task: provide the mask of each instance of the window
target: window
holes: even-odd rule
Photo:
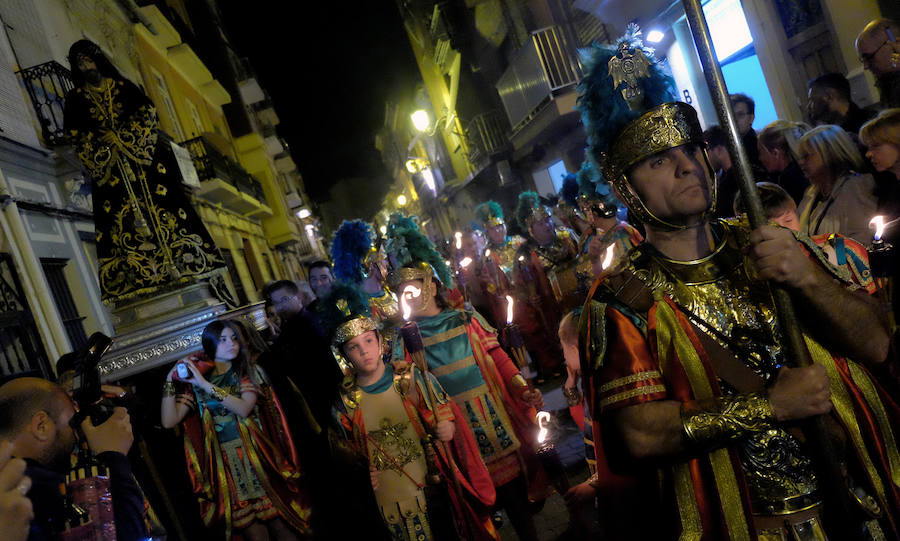
[[[177,142],[185,141],[184,134],[179,123],[177,114],[166,84],[164,77],[154,68],[150,67],[157,95],[162,102],[173,129],[175,133],[171,134]]]
[[[83,324],[85,317],[79,315],[71,291],[65,278],[64,270],[68,262],[68,259],[48,258],[41,258],[41,264],[50,289],[71,345],[75,349],[79,348],[87,342],[87,338]]]
[[[740,0],[710,0],[703,7],[710,29],[713,42],[729,92],[746,94],[755,100],[755,118],[753,127],[759,129],[778,118],[759,60],[753,45],[753,40]]]
[[[192,134],[192,138],[199,136],[205,132],[204,125],[199,111],[195,104],[189,99],[186,98],[185,100],[188,106],[189,111],[193,122],[195,133]]]

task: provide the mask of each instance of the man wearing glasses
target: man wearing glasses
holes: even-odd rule
[[[880,95],[882,108],[893,108],[900,107],[900,40],[900,23],[887,19],[877,19],[868,23],[856,39],[856,49],[863,66],[875,76]]]

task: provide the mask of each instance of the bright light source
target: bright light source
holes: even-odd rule
[[[304,219],[309,217],[310,215],[311,217],[311,212],[308,208],[303,208],[298,211],[297,215],[300,219]]]
[[[664,37],[664,33],[658,30],[651,30],[647,36],[647,41],[651,43],[657,43],[661,41]]]
[[[415,111],[411,116],[412,121],[415,129],[421,132],[427,132],[430,122],[428,113],[424,110],[420,109]]]
[[[432,192],[434,195],[436,192],[436,186],[434,177],[432,172],[430,168],[426,167],[421,170],[423,182]]]
[[[410,174],[415,174],[417,171],[417,165],[415,161],[411,159],[406,161],[405,166],[407,170]]]
[[[396,200],[398,206],[402,206],[401,207],[406,205],[408,201],[405,195],[403,194],[399,194]]]
[[[387,228],[385,225],[381,225],[379,229],[382,235],[386,234],[387,230]]]

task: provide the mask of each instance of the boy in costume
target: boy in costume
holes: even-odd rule
[[[399,258],[392,257],[400,266],[391,272],[391,284],[401,292],[422,335],[428,366],[448,394],[464,413],[464,417],[479,442],[479,450],[497,490],[497,507],[505,508],[520,539],[531,540],[537,539],[528,499],[540,499],[544,497],[545,484],[536,476],[543,472],[536,462],[533,445],[536,434],[534,407],[542,404],[540,392],[529,387],[508,355],[500,348],[495,332],[479,314],[452,309],[446,300],[443,285],[437,277],[445,273],[436,271],[425,260],[434,258],[413,252]],[[395,349],[395,360],[411,360],[401,340]]]
[[[752,231],[739,224],[712,220],[717,194],[696,111],[675,100],[674,86],[641,42],[639,30],[633,24],[614,50],[597,44],[584,54],[585,71],[579,102],[590,143],[589,152],[618,197],[646,225],[646,239],[596,282],[579,321],[584,385],[593,418],[598,467],[602,459],[615,472],[632,476],[643,488],[617,522],[630,539],[826,539],[849,539],[843,528],[875,538],[898,539],[897,510],[900,506],[900,472],[896,438],[900,411],[871,378],[863,364],[879,365],[888,353],[888,336],[873,302],[850,281],[849,272],[831,266],[815,244],[782,228],[767,225]],[[844,486],[830,487],[819,474],[815,452],[795,430],[792,422],[828,413],[832,428],[843,443]],[[772,280],[795,296],[806,345],[814,365],[783,369],[782,334],[775,322],[772,296],[765,280]],[[833,498],[853,497],[851,517],[832,510]],[[654,520],[634,520],[652,508]]]
[[[448,398],[433,374],[422,374],[413,364],[398,369],[381,361],[382,339],[375,321],[369,316],[369,307],[364,294],[354,286],[338,283],[322,302],[320,308],[323,319],[331,331],[333,354],[346,377],[336,411],[345,438],[368,463],[376,500],[384,522],[394,539],[408,541],[451,539],[456,532],[467,539],[497,539],[496,533],[484,510],[494,502],[495,494],[486,469],[479,459],[474,438],[464,423],[456,423],[463,415]],[[442,498],[432,497],[426,486],[438,480],[429,478],[437,474],[445,483],[435,488]],[[450,501],[449,509],[439,504],[443,501]]]

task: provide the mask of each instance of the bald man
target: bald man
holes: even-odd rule
[[[873,74],[879,89],[882,108],[893,108],[900,107],[900,23],[887,19],[875,19],[868,23],[858,36],[856,40],[856,49],[863,66]]]
[[[65,475],[70,466],[70,457],[76,446],[77,436],[70,423],[76,412],[74,403],[59,385],[39,378],[19,378],[0,386],[0,439],[8,440],[12,445],[12,455],[26,461],[26,474],[33,482],[27,494],[33,503],[34,516],[28,537],[29,541],[55,540],[64,528],[65,502],[59,492],[59,485],[65,482]],[[127,455],[133,441],[129,416],[124,408],[116,408],[108,420],[95,427],[88,419],[81,424],[82,433],[98,461],[109,469],[117,538],[121,540],[145,539],[147,535],[144,519],[144,498],[132,475]]]

